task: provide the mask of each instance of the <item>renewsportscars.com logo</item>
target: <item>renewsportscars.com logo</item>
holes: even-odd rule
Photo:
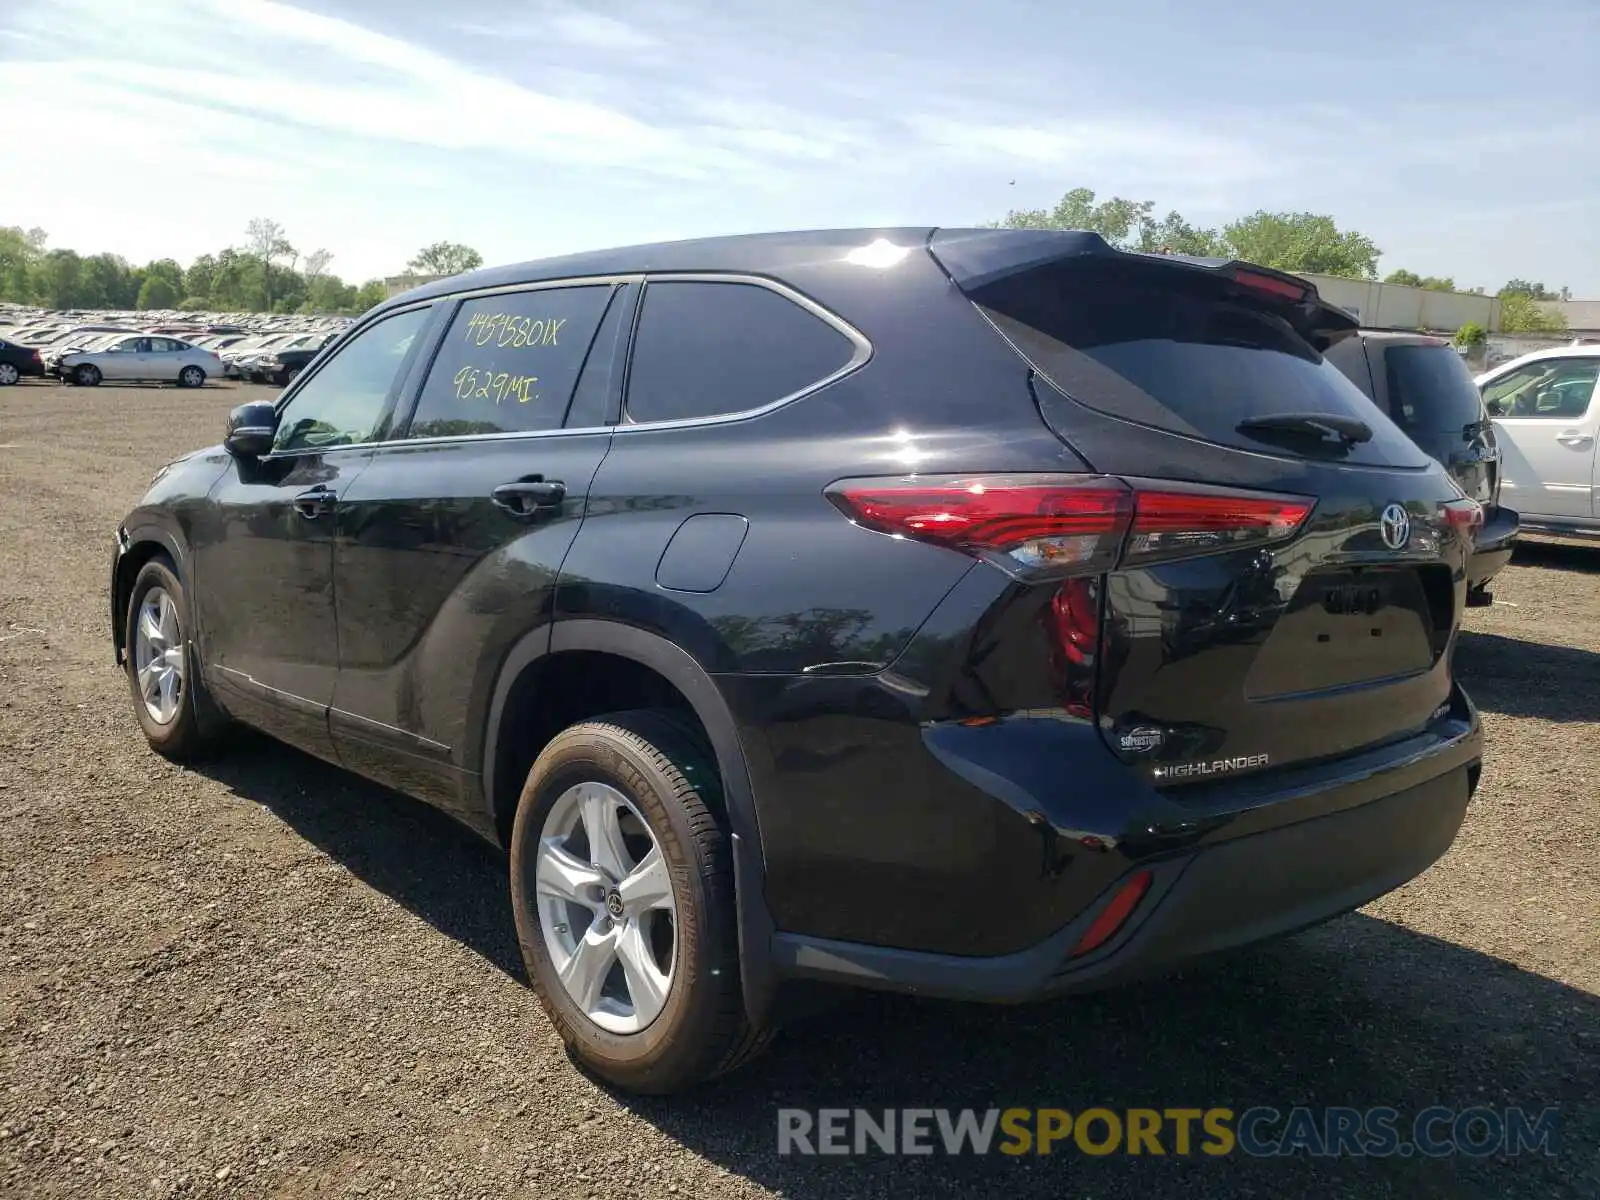
[[[1286,1110],[1259,1105],[1239,1111],[1229,1108],[1088,1108],[1075,1113],[1062,1108],[950,1109],[946,1108],[778,1110],[777,1130],[779,1155],[1047,1155],[1058,1151],[1096,1156],[1118,1155],[1183,1156],[1433,1157],[1540,1154],[1551,1158],[1559,1152],[1559,1110],[1428,1107],[1405,1119],[1397,1108],[1295,1107]]]

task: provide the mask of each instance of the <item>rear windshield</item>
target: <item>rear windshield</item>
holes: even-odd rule
[[[1272,453],[1321,452],[1300,442],[1270,441],[1237,429],[1242,420],[1287,414],[1315,414],[1358,419],[1372,428],[1373,439],[1348,451],[1348,461],[1421,467],[1427,460],[1361,391],[1278,316],[1227,297],[1213,279],[1186,277],[1170,266],[1141,270],[1078,265],[1034,272],[980,289],[972,297],[1038,370],[1078,403],[1120,418],[1214,442]]]
[[[1485,419],[1480,394],[1461,356],[1449,346],[1410,345],[1388,347],[1385,357],[1391,415],[1407,431],[1458,430]]]

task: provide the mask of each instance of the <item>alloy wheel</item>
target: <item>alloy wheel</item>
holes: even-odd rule
[[[671,878],[657,839],[629,798],[605,783],[587,782],[571,786],[557,798],[544,822],[537,851],[534,888],[542,931],[554,970],[572,1000],[596,1026],[615,1034],[634,1034],[648,1027],[660,1014],[668,999],[676,965],[677,919]]]
[[[10,363],[0,363],[0,386],[10,386],[16,384],[21,376],[17,367]]]
[[[171,595],[162,587],[153,587],[143,595],[135,628],[134,662],[137,681],[147,712],[156,723],[166,726],[176,719],[182,703],[185,665],[183,643],[179,627],[176,606]]]

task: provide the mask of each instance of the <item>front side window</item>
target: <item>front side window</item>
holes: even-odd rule
[[[1570,421],[1586,415],[1600,371],[1600,358],[1590,359],[1551,359],[1529,364],[1486,385],[1483,390],[1483,398],[1491,415],[1500,417],[1561,419]]]
[[[651,422],[715,416],[749,411],[778,401],[823,381],[852,361],[856,347],[843,333],[810,311],[768,287],[733,281],[652,280],[646,287],[629,369],[625,410],[630,422]]]
[[[386,317],[362,330],[312,376],[281,411],[273,451],[329,448],[371,441],[382,416],[391,390],[404,369],[414,342],[425,326],[431,310],[423,306]]]
[[[607,284],[546,288],[474,298],[460,305],[428,374],[406,437],[425,438],[536,431],[560,427],[612,288]]]

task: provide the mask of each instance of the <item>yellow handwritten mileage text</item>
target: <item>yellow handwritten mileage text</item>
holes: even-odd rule
[[[460,369],[453,378],[458,400],[491,399],[497,404],[513,398],[520,404],[539,399],[536,389],[537,377],[498,372],[468,366]]]
[[[566,322],[566,318],[544,319],[531,318],[505,313],[478,313],[470,317],[463,337],[477,347],[492,343],[499,348],[511,347],[516,348],[558,345],[559,330]]]

